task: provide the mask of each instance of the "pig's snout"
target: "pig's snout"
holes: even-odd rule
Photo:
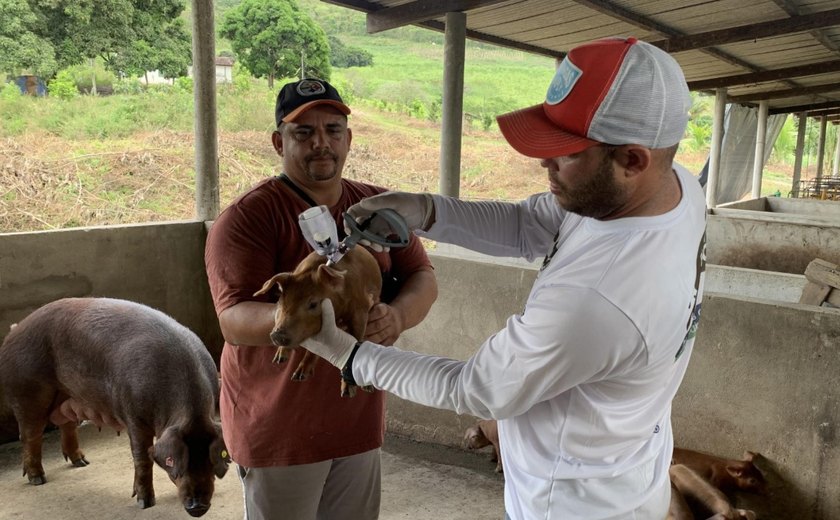
[[[279,346],[287,347],[291,345],[291,336],[286,328],[275,328],[270,334],[270,339],[274,345]]]
[[[195,517],[199,517],[204,515],[209,509],[210,505],[202,502],[194,498],[189,498],[184,505],[186,511],[190,516]]]

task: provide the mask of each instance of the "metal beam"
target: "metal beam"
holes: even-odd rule
[[[689,90],[705,90],[731,86],[744,85],[783,80],[794,77],[800,77],[840,71],[840,59],[831,61],[764,71],[747,73],[735,75],[688,82]]]
[[[562,59],[567,53],[543,47],[523,43],[467,29],[466,34],[467,38],[505,47],[538,55]],[[445,24],[435,20],[418,23],[416,25],[440,32],[445,33]]]
[[[583,5],[601,13],[635,26],[648,30],[657,32],[665,36],[672,37],[680,37],[685,35],[685,33],[665,24],[656,21],[649,17],[630,10],[614,2],[606,0],[573,0],[578,4]]]
[[[553,58],[563,58],[566,53],[555,50],[534,45],[526,44],[513,40],[491,35],[468,29],[465,36],[469,39],[484,42],[533,54],[547,56]],[[360,11],[366,13],[373,13],[384,9],[382,6],[373,3],[367,0],[321,0],[327,3]],[[436,20],[430,20],[413,24],[418,26],[439,32],[445,33],[445,24]]]
[[[830,50],[840,54],[840,47],[829,39],[825,32],[819,29],[811,30],[811,35],[825,47]],[[789,0],[774,0],[772,1],[787,13],[787,14],[792,16],[801,14],[799,7]]]
[[[840,100],[834,100],[825,102],[806,104],[794,106],[778,107],[769,110],[770,115],[789,113],[807,111],[805,112],[840,107]]]
[[[382,9],[369,13],[366,18],[367,32],[371,34],[395,28],[418,23],[439,18],[450,12],[466,12],[470,10],[495,4],[507,0],[417,0],[412,2],[389,8]]]
[[[613,18],[646,30],[660,33],[669,37],[685,37],[685,33],[677,29],[630,10],[614,2],[607,0],[574,0],[575,2]],[[728,63],[752,71],[759,71],[763,69],[715,48],[706,48],[701,51]]]
[[[830,117],[836,115],[840,116],[840,106],[834,108],[829,108],[821,110],[816,110],[807,112],[808,117],[816,117],[825,115]]]
[[[833,82],[828,84],[808,86],[791,89],[758,92],[736,96],[732,96],[728,99],[733,103],[740,103],[748,101],[758,101],[774,99],[779,99],[809,95],[836,92],[840,93],[840,83]]]
[[[833,9],[807,15],[794,16],[784,19],[711,31],[650,42],[668,52],[673,53],[722,45],[806,31],[840,24],[840,9]]]

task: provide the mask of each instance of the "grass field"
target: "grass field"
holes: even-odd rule
[[[193,218],[194,212],[193,97],[188,88],[180,85],[150,89],[141,93],[67,99],[21,97],[7,87],[0,91],[0,231],[5,232]],[[302,1],[331,25],[347,24],[341,37],[346,44],[366,49],[374,55],[373,67],[334,69],[332,78],[354,110],[350,120],[355,136],[345,175],[400,190],[438,191],[441,86],[443,50],[440,36],[412,27],[374,36],[364,35],[364,17],[356,13],[340,20],[326,3]],[[488,46],[468,45],[466,56],[461,196],[465,198],[515,200],[547,188],[546,176],[537,161],[520,156],[509,147],[498,132],[495,115],[540,102],[555,68],[552,59]],[[270,143],[275,92],[267,89],[265,80],[252,80],[218,88],[220,191],[223,206],[260,179],[278,172],[279,160]],[[767,164],[761,194],[789,193],[792,168],[786,164]],[[701,170],[708,152],[687,140],[677,159],[695,173]]]

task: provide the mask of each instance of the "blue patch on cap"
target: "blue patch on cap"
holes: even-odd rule
[[[546,103],[552,105],[557,104],[567,97],[576,83],[582,75],[582,71],[576,66],[566,57],[558,67],[546,94]]]

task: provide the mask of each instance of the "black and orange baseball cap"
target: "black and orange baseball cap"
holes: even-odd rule
[[[278,93],[275,109],[275,118],[277,127],[282,122],[293,122],[298,116],[314,106],[323,105],[333,106],[344,114],[349,115],[351,110],[343,101],[337,90],[326,81],[318,79],[302,79],[298,81],[285,84]]]

